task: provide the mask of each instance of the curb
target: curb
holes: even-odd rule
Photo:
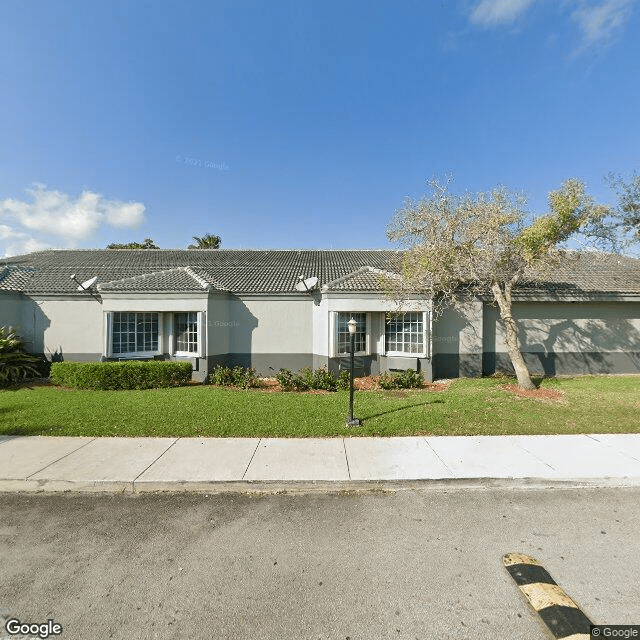
[[[556,640],[588,640],[592,638],[590,631],[594,623],[584,614],[580,608],[553,579],[537,560],[524,554],[510,553],[502,558],[507,571],[514,580],[529,604],[538,615]]]
[[[640,478],[593,478],[566,480],[558,480],[542,478],[444,478],[440,479],[378,479],[356,480],[248,480],[156,481],[116,480],[60,480],[0,479],[0,493],[105,493],[134,495],[145,493],[244,493],[249,494],[335,492],[351,491],[356,492],[379,491],[427,490],[443,492],[465,490],[486,491],[495,489],[530,490],[558,490],[612,488],[632,489],[640,486]]]

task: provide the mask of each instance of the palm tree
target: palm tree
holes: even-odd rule
[[[193,236],[193,240],[194,240],[196,244],[189,245],[187,249],[220,249],[221,239],[218,235],[207,234],[201,237]]]

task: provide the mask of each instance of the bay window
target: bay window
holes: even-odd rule
[[[385,323],[385,348],[388,355],[401,355],[423,356],[428,355],[428,312],[403,312],[399,313],[388,314]]]
[[[111,351],[114,356],[126,354],[139,354],[158,353],[159,331],[158,313],[140,312],[114,312],[112,319],[112,332]]]

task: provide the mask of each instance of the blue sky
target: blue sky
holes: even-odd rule
[[[405,197],[425,194],[427,178],[453,173],[455,190],[477,192],[501,184],[527,194],[532,212],[546,212],[546,194],[571,176],[585,179],[591,193],[606,203],[615,199],[602,178],[610,171],[627,177],[640,168],[640,0],[457,0],[388,2],[284,0],[74,2],[2,0],[0,10],[0,256],[41,248],[93,248],[150,237],[162,248],[186,248],[193,235],[220,234],[224,248],[386,248],[385,227]]]

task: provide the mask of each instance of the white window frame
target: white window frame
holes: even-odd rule
[[[113,311],[105,314],[105,331],[106,335],[105,356],[122,359],[149,358],[162,354],[163,340],[162,342],[163,332],[163,313],[154,311]],[[157,350],[125,352],[115,353],[113,349],[114,317],[114,313],[137,314],[155,314],[157,317],[157,329],[158,333],[157,338],[158,346]]]
[[[430,315],[429,311],[407,311],[406,313],[422,313],[423,333],[423,352],[411,352],[387,350],[386,339],[386,313],[382,314],[381,348],[381,352],[386,356],[396,357],[419,358],[425,358],[430,357]]]
[[[338,314],[341,313],[349,314],[358,313],[364,313],[366,318],[365,337],[365,351],[355,351],[354,356],[367,356],[371,354],[370,341],[371,343],[371,313],[362,311],[336,311],[331,313],[330,327],[332,334],[332,357],[340,357],[349,356],[350,352],[338,352]]]
[[[204,342],[206,338],[205,319],[205,313],[202,311],[177,311],[169,314],[169,353],[174,356],[179,357],[201,358],[205,356]],[[197,349],[195,352],[177,351],[177,341],[175,315],[178,313],[196,313],[197,317]]]

